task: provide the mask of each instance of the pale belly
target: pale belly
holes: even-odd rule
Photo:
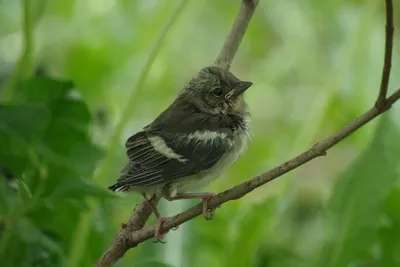
[[[230,150],[211,168],[205,171],[199,173],[190,177],[185,177],[185,179],[181,181],[176,181],[172,186],[171,195],[178,193],[182,193],[197,190],[205,186],[215,179],[222,175],[227,169],[235,163],[247,147],[250,140],[249,129],[245,130],[238,130],[235,135],[233,139],[233,144]]]

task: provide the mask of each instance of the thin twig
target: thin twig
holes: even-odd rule
[[[219,67],[229,70],[232,62],[243,38],[246,31],[247,27],[258,4],[260,0],[242,0],[240,9],[230,32],[226,39],[222,49],[219,55],[214,64]]]
[[[386,24],[385,45],[384,64],[383,68],[382,75],[381,85],[378,97],[376,102],[376,106],[384,106],[387,95],[388,85],[390,76],[391,68],[392,55],[393,39],[394,28],[393,17],[393,4],[392,0],[386,0]]]

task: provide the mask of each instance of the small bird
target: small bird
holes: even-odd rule
[[[150,124],[134,135],[128,138],[125,144],[129,162],[121,172],[120,178],[109,189],[116,192],[131,191],[141,193],[151,208],[157,219],[155,234],[156,239],[161,242],[166,233],[160,233],[162,223],[168,218],[162,216],[151,200],[154,196],[161,196],[170,201],[180,199],[202,199],[202,214],[206,220],[212,219],[216,208],[209,209],[207,204],[208,200],[217,194],[208,192],[198,193],[189,193],[206,185],[211,181],[219,176],[238,159],[248,145],[250,138],[251,117],[242,94],[253,84],[247,81],[241,81],[230,72],[219,67],[211,66],[202,69],[192,78],[178,95],[174,102]]]

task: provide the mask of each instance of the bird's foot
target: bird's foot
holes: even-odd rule
[[[214,218],[214,214],[216,210],[216,208],[208,208],[208,200],[216,195],[215,193],[204,193],[204,196],[201,198],[203,199],[202,206],[202,211],[203,217],[207,220],[211,220]]]
[[[155,230],[155,235],[154,235],[156,239],[155,243],[160,243],[165,244],[166,242],[162,240],[169,231],[167,231],[163,233],[161,233],[162,224],[169,219],[171,219],[168,217],[158,216]],[[176,228],[175,230],[179,227],[174,227]]]
[[[184,194],[182,193],[171,196],[167,190],[167,192],[163,191],[163,197],[168,200],[171,201],[181,199],[201,199],[203,200],[202,205],[202,212],[203,216],[206,220],[210,220],[213,219],[216,208],[209,208],[208,205],[208,200],[218,194],[208,192],[200,193],[186,193]]]
[[[165,233],[161,233],[162,224],[169,219],[169,217],[165,217],[161,215],[156,206],[150,201],[145,198],[147,202],[147,203],[151,208],[153,212],[157,219],[157,221],[155,231],[155,235],[154,235],[156,239],[155,243],[160,243],[164,244],[167,242],[163,241],[164,236],[169,232],[167,230]],[[179,227],[177,226],[172,229],[175,230]]]

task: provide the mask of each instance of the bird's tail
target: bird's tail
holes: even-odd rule
[[[129,161],[128,163],[121,171],[120,177],[115,184],[108,187],[109,190],[116,192],[124,192],[129,190],[130,186],[125,183],[127,182],[123,182],[123,177],[126,176],[126,175],[131,167],[132,163]]]
[[[128,191],[130,187],[130,186],[119,182],[113,185],[108,187],[109,190],[116,192],[121,192]]]

